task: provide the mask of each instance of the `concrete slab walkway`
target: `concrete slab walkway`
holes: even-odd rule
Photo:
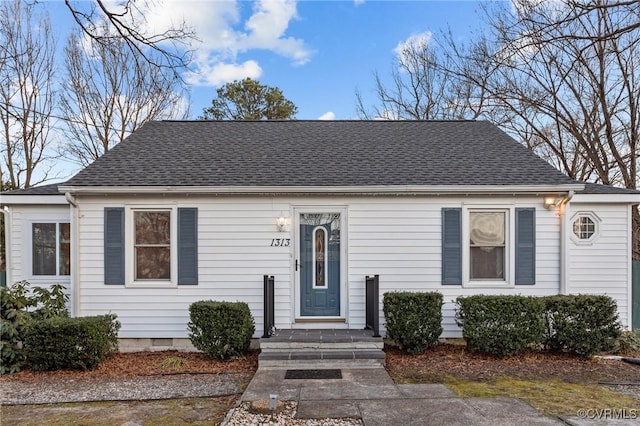
[[[365,426],[390,425],[511,425],[515,424],[540,425],[551,425],[566,424],[561,420],[543,415],[529,405],[517,399],[509,398],[460,398],[442,384],[410,384],[396,385],[383,367],[358,369],[342,369],[342,379],[285,379],[286,369],[275,369],[259,368],[242,397],[242,401],[256,401],[268,399],[270,394],[277,393],[280,401],[298,401],[296,418],[303,419],[360,418]]]

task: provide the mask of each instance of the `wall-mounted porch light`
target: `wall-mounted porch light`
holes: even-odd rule
[[[285,232],[287,231],[288,219],[287,217],[281,214],[280,216],[276,218],[276,226],[279,232]]]
[[[544,199],[544,208],[546,209],[550,209],[551,207],[555,207],[559,205],[562,201],[561,197],[550,196],[546,196]]]

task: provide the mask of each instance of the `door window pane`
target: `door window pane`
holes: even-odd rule
[[[313,256],[315,265],[314,272],[315,270],[315,281],[314,285],[317,287],[326,287],[326,263],[327,259],[326,246],[326,229],[319,227],[314,230],[314,252]]]
[[[32,257],[33,275],[56,275],[56,223],[34,223],[32,227],[32,242],[33,250]]]
[[[171,252],[170,248],[171,220],[171,216],[170,211],[136,211],[134,214],[135,236],[134,246],[135,256],[135,279],[142,280],[158,279],[167,280],[171,279]]]

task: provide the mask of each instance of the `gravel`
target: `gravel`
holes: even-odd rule
[[[251,374],[241,373],[230,373],[228,374],[190,374],[146,376],[124,379],[46,381],[33,382],[7,381],[0,381],[0,404],[10,404],[14,405],[29,404],[42,404],[75,402],[145,400],[199,397],[210,397],[223,396],[242,393],[244,386],[251,379]]]
[[[639,400],[640,402],[640,383],[632,385],[631,384],[621,385],[608,385],[607,387],[612,390],[618,392],[626,394]]]
[[[251,412],[250,407],[250,402],[244,402],[230,412],[222,425],[227,426],[266,425],[288,426],[292,425],[319,426],[362,426],[363,422],[359,419],[353,418],[338,418],[316,419],[296,419],[297,401],[284,401],[282,409],[272,416],[268,414],[256,414]]]

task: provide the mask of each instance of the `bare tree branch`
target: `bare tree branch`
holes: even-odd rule
[[[47,180],[52,166],[49,161],[54,157],[51,147],[52,140],[49,134],[51,114],[55,103],[55,92],[53,84],[55,44],[48,17],[40,17],[36,20],[33,16],[32,6],[24,4],[18,0],[0,3],[0,116],[2,127],[2,151],[4,164],[0,169],[0,180],[14,188],[23,187],[27,188]]]
[[[460,45],[448,32],[422,49],[405,51],[398,71],[393,70],[391,84],[386,84],[376,75],[374,81],[378,103],[368,110],[360,93],[355,94],[361,116],[390,114],[395,118],[418,119],[477,117],[492,121],[550,163],[574,179],[598,182],[635,189],[639,187],[638,167],[640,126],[640,1],[571,1],[567,2],[515,0],[509,4],[492,3],[487,6],[485,19],[490,29],[468,46]],[[640,258],[640,219],[635,212],[634,217],[635,255]]]
[[[125,41],[118,38],[104,39],[100,42],[92,39],[89,46],[81,42],[81,33],[72,33],[65,49],[65,65],[68,77],[63,85],[61,104],[62,113],[68,118],[66,132],[69,138],[63,149],[66,157],[85,166],[102,155],[147,121],[168,118],[186,118],[187,113],[179,78],[170,70],[156,67],[145,61],[131,67],[134,54],[127,46]]]
[[[148,34],[138,28],[145,28],[144,10],[136,5],[135,0],[128,0],[123,3],[121,13],[108,9],[103,0],[95,0],[88,2],[80,2],[65,0],[65,4],[83,33],[97,43],[107,45],[115,38],[122,40],[125,46],[130,50],[131,56],[138,66],[140,62],[146,62],[155,67],[169,70],[179,77],[182,70],[187,68],[191,59],[191,52],[187,47],[192,40],[196,40],[195,32],[183,22],[178,28],[170,28],[158,34]],[[144,7],[148,7],[151,3],[147,1],[142,1]],[[105,25],[110,31],[104,31]]]

